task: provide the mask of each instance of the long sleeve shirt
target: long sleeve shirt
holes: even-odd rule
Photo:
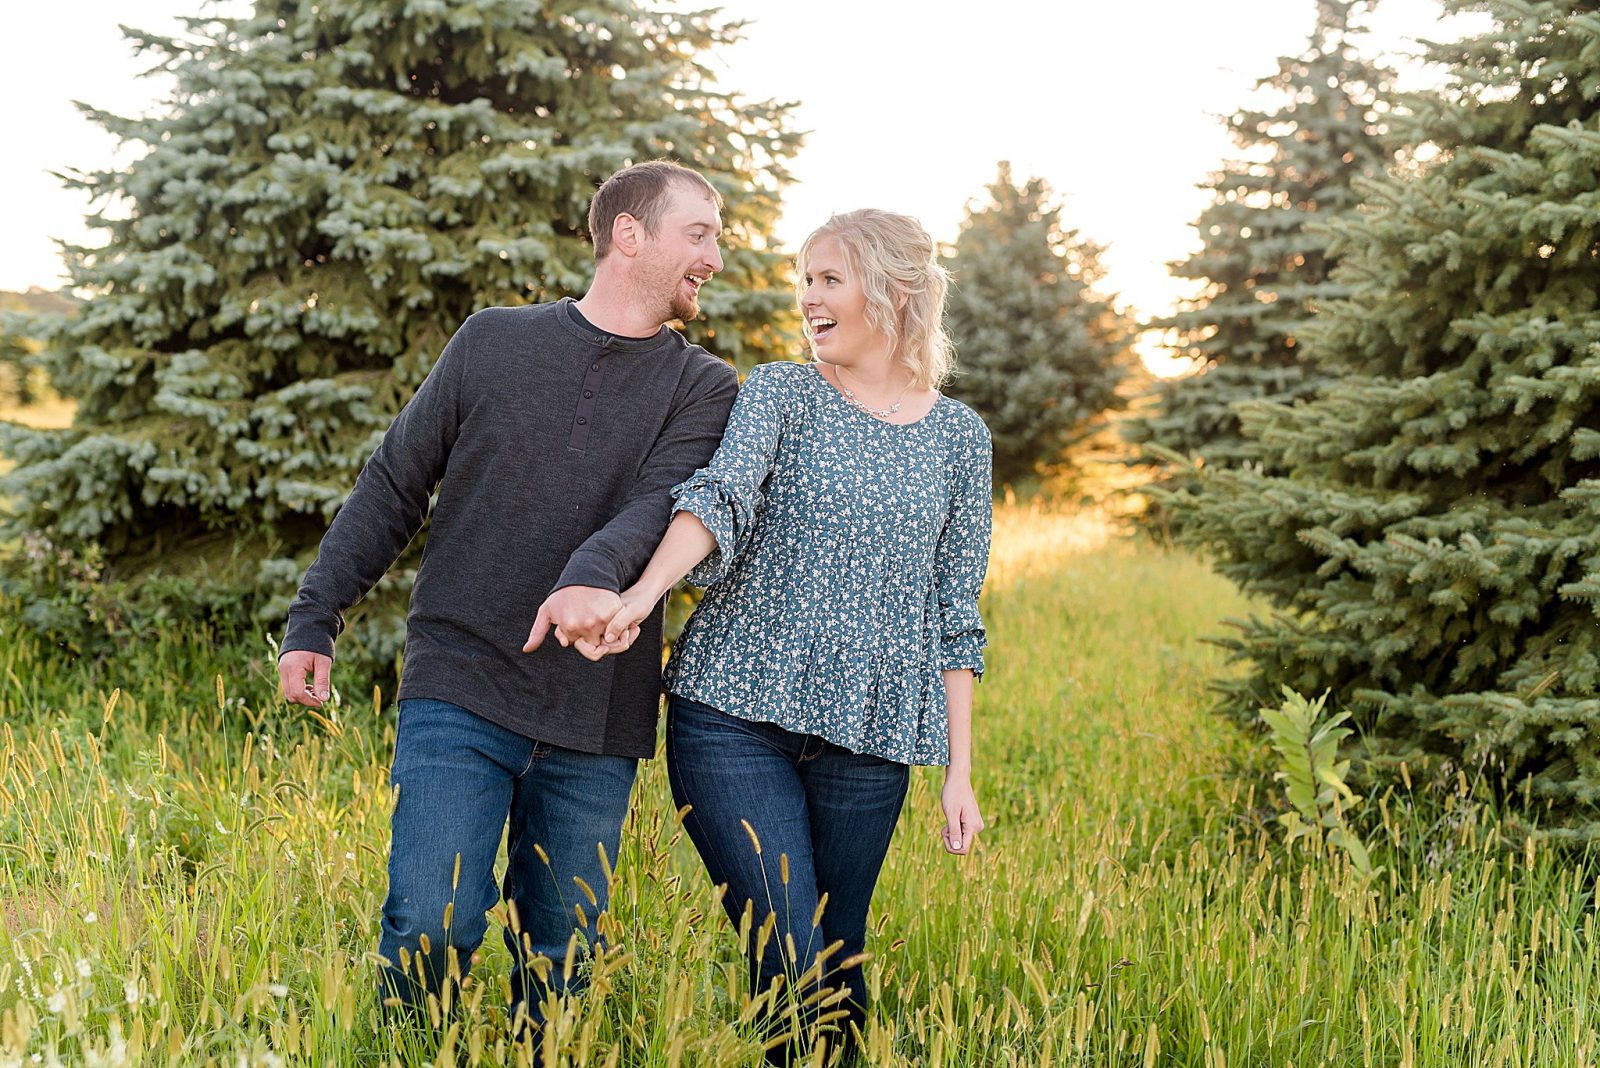
[[[894,761],[915,764],[948,764],[948,718],[943,670],[983,670],[984,627],[977,603],[987,566],[992,510],[990,434],[978,415],[959,401],[941,396],[926,417],[907,425],[889,424],[851,407],[813,365],[769,364],[755,368],[740,391],[722,443],[710,464],[673,489],[677,509],[695,514],[713,534],[718,546],[688,577],[708,589],[674,649],[665,678],[670,691],[742,718],[764,721]]]
[[[447,700],[520,734],[578,751],[641,757],[653,754],[660,685],[661,612],[644,621],[636,644],[626,653],[591,662],[550,638],[532,655],[520,652],[540,604],[554,590],[575,584],[619,591],[637,579],[670,520],[672,487],[708,461],[718,444],[739,384],[734,368],[665,327],[647,339],[620,338],[596,330],[565,300],[547,305],[480,310],[454,336],[416,394],[394,421],[331,525],[291,607],[283,648],[331,654],[346,610],[368,592],[422,527],[436,490],[426,547],[410,598],[400,697]]]

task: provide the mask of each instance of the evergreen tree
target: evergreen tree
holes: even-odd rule
[[[1600,18],[1594,3],[1499,1],[1449,6],[1491,12],[1492,29],[1455,45],[1430,47],[1431,58],[1450,67],[1446,91],[1408,98],[1404,132],[1420,160],[1407,175],[1362,184],[1368,210],[1341,218],[1329,253],[1342,261],[1338,277],[1355,291],[1329,307],[1315,339],[1319,361],[1342,372],[1316,401],[1295,407],[1260,403],[1245,410],[1245,430],[1261,451],[1268,472],[1228,468],[1210,474],[1190,510],[1189,535],[1247,589],[1271,601],[1277,612],[1244,622],[1229,647],[1253,669],[1225,689],[1230,709],[1249,717],[1285,684],[1353,708],[1378,761],[1442,759],[1506,782],[1561,834],[1592,840],[1600,835],[1600,447]]]
[[[548,300],[587,289],[593,263],[584,232],[587,205],[600,180],[627,163],[665,155],[699,169],[726,195],[727,269],[702,297],[704,315],[686,333],[743,366],[788,353],[793,330],[788,268],[767,243],[797,140],[785,105],[745,101],[715,88],[700,58],[738,33],[709,13],[649,12],[626,0],[531,4],[521,0],[258,0],[249,17],[188,20],[184,39],[129,32],[176,82],[163,115],[135,120],[85,108],[106,130],[149,151],[127,170],[80,174],[73,182],[109,207],[90,219],[109,236],[104,246],[68,250],[73,284],[95,294],[81,314],[52,331],[43,359],[57,388],[78,401],[77,424],[62,434],[0,426],[0,449],[19,463],[2,491],[17,501],[12,527],[44,534],[56,550],[98,557],[111,588],[155,590],[151,576],[177,577],[212,599],[253,598],[262,619],[278,619],[321,534],[394,415],[418,387],[449,336],[476,308]],[[399,645],[399,612],[421,544],[379,586],[384,635],[368,648],[386,657]],[[33,619],[63,625],[36,580]]]
[[[1123,424],[1124,438],[1216,464],[1235,465],[1249,456],[1234,405],[1261,397],[1284,404],[1315,394],[1323,376],[1305,361],[1304,331],[1319,306],[1348,293],[1348,286],[1332,279],[1327,229],[1311,225],[1355,208],[1354,178],[1381,174],[1385,155],[1379,139],[1392,72],[1360,57],[1350,38],[1360,30],[1353,20],[1371,0],[1318,0],[1315,29],[1303,54],[1280,58],[1277,71],[1256,83],[1278,105],[1271,110],[1242,109],[1226,120],[1242,157],[1228,163],[1205,184],[1213,199],[1195,222],[1202,248],[1172,268],[1175,275],[1204,283],[1198,295],[1169,320],[1156,324],[1176,331],[1176,352],[1196,362],[1202,373],[1160,383],[1153,411]],[[1193,492],[1194,481],[1181,475],[1164,483],[1168,491]]]
[[[981,413],[992,433],[996,481],[1014,481],[1033,473],[1040,462],[1053,462],[1091,430],[1104,412],[1124,405],[1116,390],[1132,366],[1132,322],[1094,288],[1103,278],[1102,247],[1062,226],[1059,206],[1052,203],[1049,188],[1038,178],[1014,185],[1009,164],[1002,162],[987,204],[969,208],[948,264],[955,279],[947,310],[947,325],[955,345],[958,371],[946,390]]]

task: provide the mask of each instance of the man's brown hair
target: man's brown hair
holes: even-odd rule
[[[668,160],[652,160],[624,168],[607,179],[596,192],[589,207],[588,224],[596,262],[602,260],[611,249],[613,223],[619,215],[627,214],[638,220],[648,235],[654,237],[674,184],[679,183],[702,192],[720,211],[723,203],[721,196],[705,177],[689,168]]]

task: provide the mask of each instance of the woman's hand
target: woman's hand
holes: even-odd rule
[[[579,652],[591,661],[597,661],[608,655],[614,655],[630,648],[639,635],[641,622],[651,614],[657,602],[636,585],[620,594],[620,606],[605,626],[602,641],[598,644],[579,638],[574,643]]]
[[[949,854],[964,855],[969,853],[978,835],[985,826],[970,780],[970,775],[963,771],[947,769],[942,795],[942,806],[946,823],[941,829],[943,844]]]

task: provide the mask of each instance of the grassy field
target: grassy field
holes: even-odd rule
[[[1367,828],[1380,874],[1363,880],[1338,856],[1283,844],[1265,748],[1207,714],[1206,681],[1223,668],[1200,636],[1243,602],[1193,559],[1111,539],[1092,519],[1008,505],[997,516],[996,556],[985,601],[993,646],[977,709],[978,792],[990,824],[973,858],[947,858],[937,844],[937,772],[918,773],[875,903],[869,974],[877,1006],[865,1059],[875,1065],[1513,1066],[1593,1065],[1600,978],[1592,873],[1533,846],[1503,846],[1486,812],[1461,793],[1371,798]],[[267,650],[219,647],[197,634],[134,650],[95,672],[66,667],[0,617],[0,1064],[495,1064],[527,1061],[504,1037],[505,956],[493,927],[461,1015],[442,1037],[379,1030],[368,991],[384,880],[392,709],[349,692],[335,718],[319,722],[276,706]],[[612,951],[597,965],[593,989],[548,1034],[551,1065],[758,1065],[733,938],[674,819],[659,759],[644,767],[613,890]]]

